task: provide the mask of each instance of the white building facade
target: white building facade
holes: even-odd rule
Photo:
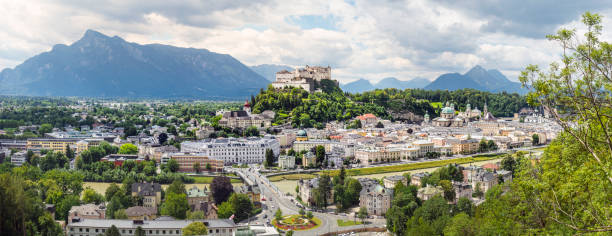
[[[207,156],[212,159],[221,160],[227,165],[230,164],[257,164],[262,163],[265,159],[265,153],[267,149],[271,149],[274,153],[275,156],[278,156],[280,151],[280,146],[278,140],[273,137],[266,137],[262,138],[237,138],[215,139],[210,139],[194,142],[190,141],[181,143],[181,152],[199,153],[199,154]]]

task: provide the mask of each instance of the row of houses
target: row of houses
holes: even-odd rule
[[[382,184],[373,179],[363,178],[358,179],[362,187],[359,197],[360,201],[359,206],[366,208],[369,215],[376,215],[380,216],[385,215],[387,211],[391,206],[395,186],[400,182],[407,185],[421,186],[424,178],[431,174],[425,172],[413,174],[410,179],[400,175],[385,177]],[[456,203],[460,197],[465,197],[472,200],[472,194],[477,187],[484,193],[496,185],[502,180],[506,182],[512,181],[512,174],[510,171],[500,170],[498,165],[494,164],[489,164],[482,167],[471,166],[467,167],[459,167],[463,174],[463,181],[452,181],[453,187],[455,191],[455,198],[448,203]],[[319,187],[319,178],[305,180],[298,180],[299,198],[310,206],[314,205],[314,190]],[[443,196],[444,192],[440,186],[434,186],[428,185],[418,189],[417,193],[417,197],[424,201],[438,195]],[[327,199],[327,204],[333,204],[333,189]]]

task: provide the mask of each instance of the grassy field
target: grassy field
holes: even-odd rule
[[[195,179],[195,183],[204,184],[208,184],[212,183],[212,181],[214,177],[202,176],[197,176],[193,177]],[[231,179],[231,183],[242,183],[242,181],[238,179]]]
[[[532,149],[534,151],[546,151],[544,150],[548,147],[546,145],[545,147],[541,147]]]
[[[405,164],[390,166],[386,166],[363,168],[352,169],[346,170],[347,175],[351,176],[355,176],[376,174],[385,173],[406,171],[420,169],[428,168],[445,166],[449,164],[462,164],[488,160],[493,159],[499,158],[506,154],[489,154],[487,155],[482,155],[470,157],[460,158],[448,160],[442,160],[426,162],[418,163]],[[335,170],[333,171],[324,171],[317,173],[319,174],[326,173],[332,176],[338,175],[339,171]]]
[[[307,179],[311,179],[316,177],[316,175],[312,174],[288,174],[286,175],[282,175],[272,176],[268,178],[270,181],[275,182],[285,180],[292,180]]]
[[[363,223],[359,221],[346,220],[346,221],[339,219],[337,221],[338,226],[342,227],[345,226],[361,225]]]

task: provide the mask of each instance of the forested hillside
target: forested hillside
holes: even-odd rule
[[[417,115],[423,115],[427,112],[433,117],[439,116],[439,103],[448,101],[455,104],[455,107],[463,111],[469,102],[473,108],[478,107],[481,111],[486,101],[489,110],[493,115],[501,117],[508,117],[519,111],[521,107],[526,107],[525,97],[515,94],[486,92],[470,89],[465,89],[453,91],[432,91],[420,89],[410,89],[400,90],[392,88],[375,90],[357,94],[343,93],[339,88],[326,83],[322,88],[326,92],[310,94],[302,89],[294,88],[287,88],[279,90],[270,87],[266,90],[262,90],[257,96],[251,98],[254,113],[259,113],[265,110],[272,110],[277,112],[275,123],[279,124],[290,121],[295,127],[322,127],[325,122],[335,120],[344,121],[366,113],[371,113],[386,119],[392,119],[388,112],[411,112]]]

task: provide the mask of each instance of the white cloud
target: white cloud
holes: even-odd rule
[[[342,0],[292,1],[273,0],[265,1],[200,1],[194,0],[177,2],[158,0],[152,0],[147,2],[110,0],[106,2],[67,0],[57,1],[31,0],[27,1],[4,1],[0,6],[0,20],[3,24],[0,33],[0,68],[13,67],[30,57],[48,50],[56,43],[70,44],[82,36],[86,29],[93,29],[109,35],[117,35],[129,41],[140,43],[161,43],[184,47],[205,48],[215,52],[229,54],[248,65],[265,64],[285,64],[296,66],[319,64],[333,66],[333,76],[343,82],[363,78],[374,80],[392,76],[405,80],[417,77],[433,78],[447,72],[464,72],[476,64],[499,69],[511,78],[516,77],[521,69],[528,64],[546,65],[558,57],[559,48],[544,39],[525,36],[514,31],[522,24],[528,24],[531,30],[537,23],[538,17],[528,23],[506,14],[497,18],[479,11],[433,0],[410,0],[390,1],[356,0],[354,6]],[[299,24],[286,20],[305,15],[313,15],[330,20],[335,30],[316,28],[302,29]],[[512,29],[490,30],[494,22],[500,20],[512,23]],[[570,24],[565,18],[543,19],[544,26]],[[512,12],[516,4],[509,4],[507,11]],[[574,23],[580,20],[575,16]]]

